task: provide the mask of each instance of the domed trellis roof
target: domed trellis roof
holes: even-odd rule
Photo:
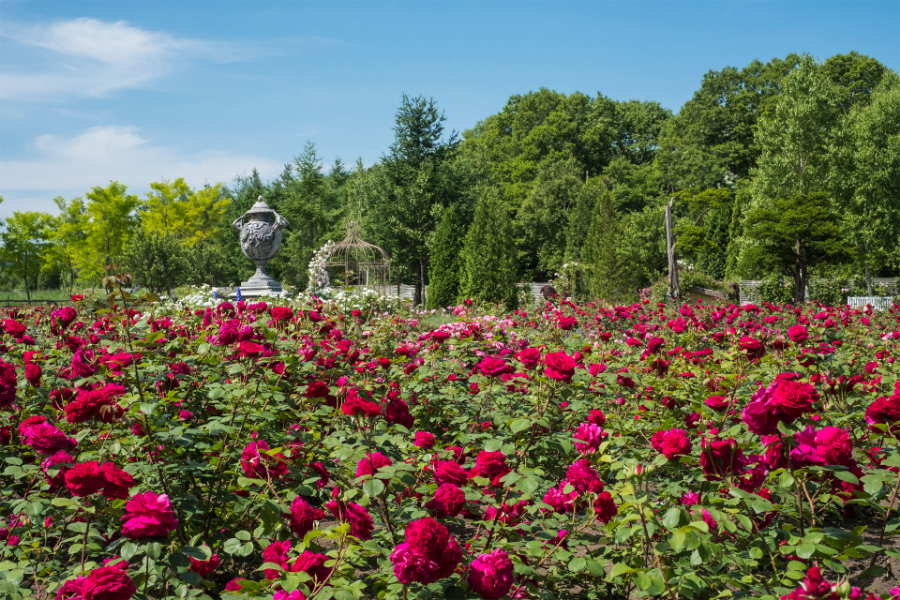
[[[364,241],[360,236],[360,230],[357,222],[351,220],[347,225],[347,235],[342,241],[334,245],[324,266],[334,268],[343,268],[344,274],[343,285],[380,286],[385,286],[389,283],[390,263],[390,258],[386,251],[379,247]]]

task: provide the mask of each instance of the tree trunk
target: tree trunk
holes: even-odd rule
[[[678,276],[677,259],[675,251],[675,247],[676,241],[673,227],[672,212],[674,201],[673,197],[665,208],[665,218],[667,242],[668,270],[668,297],[674,300],[680,297],[680,293]]]
[[[416,281],[415,285],[414,306],[421,306],[424,302],[424,261],[420,259],[419,262],[419,276]]]

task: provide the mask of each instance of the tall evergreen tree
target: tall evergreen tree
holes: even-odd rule
[[[446,307],[455,302],[459,295],[461,260],[461,253],[465,237],[465,229],[454,204],[444,210],[431,243],[431,259],[429,273],[429,285],[427,299],[427,308],[435,309]]]
[[[592,260],[591,291],[595,297],[612,302],[623,301],[633,295],[630,288],[632,279],[625,263],[619,255],[619,249],[623,232],[611,192],[603,186],[597,199],[591,227],[590,236],[586,243],[590,245],[589,252]]]
[[[388,154],[382,158],[380,168],[376,170],[376,191],[368,201],[373,214],[369,222],[377,243],[382,244],[391,255],[393,274],[409,277],[415,285],[415,304],[422,304],[425,279],[430,260],[428,241],[433,234],[437,223],[435,205],[448,206],[456,199],[459,187],[455,185],[451,160],[458,145],[456,132],[445,136],[444,125],[445,118],[434,100],[419,96],[412,99],[405,95],[396,116],[395,137]]]
[[[482,191],[477,204],[473,221],[466,236],[462,256],[462,269],[460,277],[461,295],[468,298],[477,299],[492,303],[504,302],[509,310],[517,308],[518,300],[516,283],[515,250],[512,229],[507,207],[500,197],[497,188],[487,188]]]

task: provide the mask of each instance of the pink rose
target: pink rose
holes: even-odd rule
[[[505,596],[513,584],[513,566],[506,552],[498,548],[488,554],[481,554],[472,562],[468,577],[468,583],[481,598],[487,600],[496,600]]]
[[[436,438],[433,434],[429,432],[420,431],[415,433],[414,444],[416,446],[428,450],[432,448],[436,442]]]
[[[42,423],[28,427],[22,437],[22,441],[42,454],[51,455],[59,451],[65,451],[73,448],[77,445],[77,441],[73,438],[68,437],[57,427],[48,423]]]
[[[177,528],[178,522],[173,511],[167,495],[158,495],[152,492],[146,492],[133,496],[125,505],[126,514],[122,518],[124,522],[122,533],[125,537],[138,540],[155,537],[167,537],[169,532]]]
[[[434,512],[437,517],[441,518],[458,516],[462,510],[466,500],[464,492],[454,484],[446,483],[439,486],[435,493],[434,498],[425,504],[425,508]]]

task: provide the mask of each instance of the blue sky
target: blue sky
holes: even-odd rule
[[[55,210],[54,196],[75,197],[114,178],[142,195],[151,181],[182,176],[192,185],[229,180],[256,167],[265,178],[272,178],[312,140],[327,164],[339,157],[348,164],[361,157],[367,166],[377,161],[391,143],[394,114],[403,93],[432,95],[446,113],[449,127],[462,131],[501,109],[509,96],[547,87],[562,92],[602,93],[614,99],[655,100],[675,112],[694,93],[705,72],[804,51],[820,59],[854,50],[873,57],[895,70],[900,69],[900,1],[684,2],[321,2],[213,1],[23,2],[0,0],[0,196],[0,218],[16,210]]]

